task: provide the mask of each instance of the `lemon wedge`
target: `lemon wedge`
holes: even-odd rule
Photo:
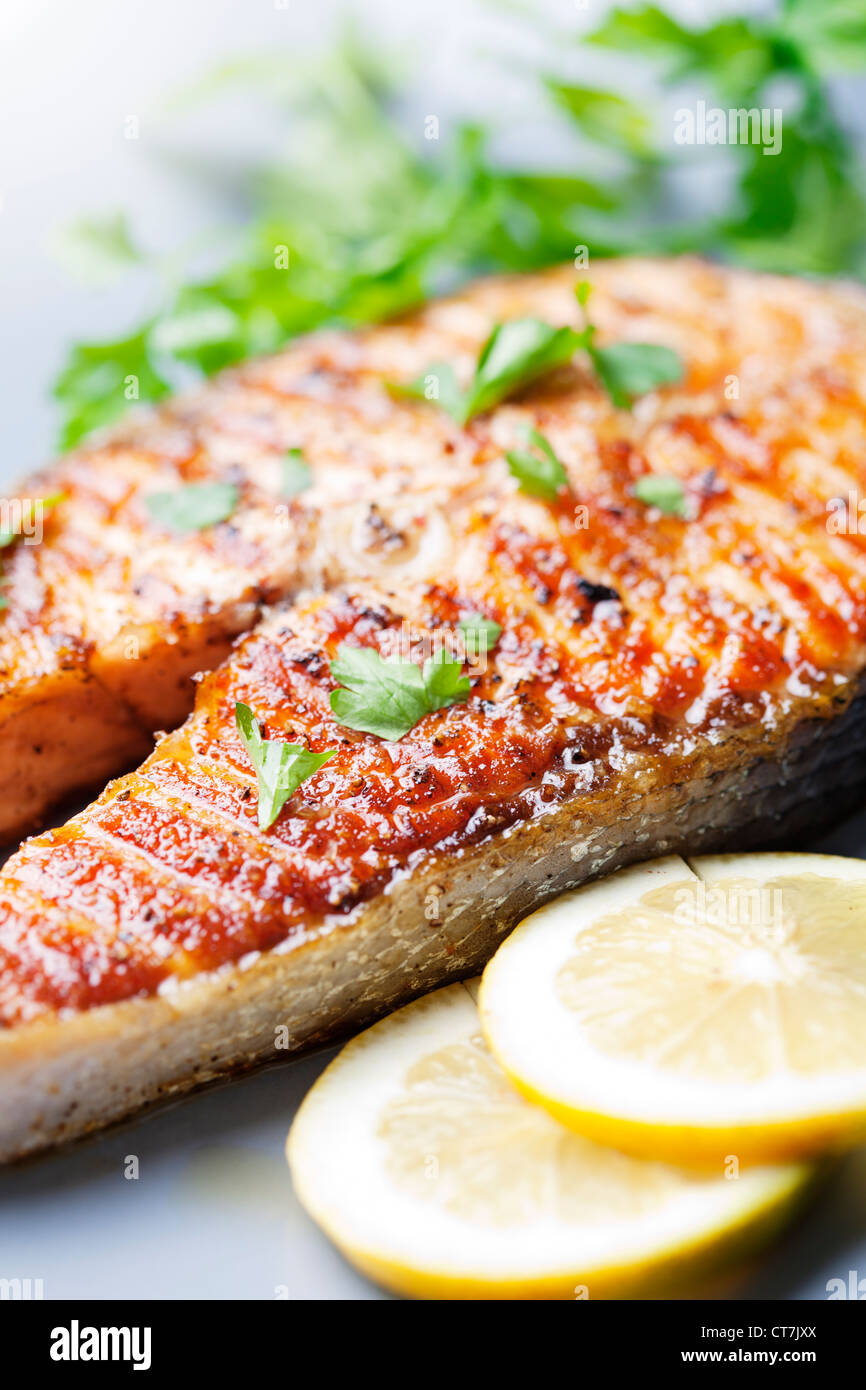
[[[500,948],[483,975],[479,1008],[488,1044],[515,1085],[572,1129],[634,1155],[725,1170],[733,1163],[776,1162],[852,1146],[866,1134],[866,862],[830,856],[795,854],[744,854],[683,860],[672,857],[637,866],[558,898],[526,919]]]
[[[708,1177],[634,1159],[575,1135],[515,1092],[483,1041],[472,987],[454,984],[407,1006],[351,1041],[325,1071],[303,1102],[289,1135],[287,1153],[298,1197],[313,1218],[355,1266],[392,1291],[427,1298],[594,1298],[662,1293],[692,1285],[696,1277],[747,1251],[776,1227],[811,1173],[801,1164],[750,1170],[736,1178]]]

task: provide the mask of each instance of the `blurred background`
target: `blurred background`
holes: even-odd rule
[[[781,0],[752,4],[688,3],[613,7],[601,0],[440,0],[434,5],[342,0],[108,0],[4,0],[0,49],[0,94],[4,133],[0,190],[0,290],[3,306],[4,477],[17,476],[125,408],[124,379],[133,372],[145,400],[324,321],[359,322],[394,312],[476,271],[531,267],[572,257],[577,244],[604,252],[693,249],[765,268],[860,277],[866,267],[866,207],[862,169],[866,12],[864,0]],[[768,157],[759,145],[683,145],[674,140],[677,111],[699,103],[783,110],[783,149]],[[290,268],[275,264],[277,246],[289,248]]]

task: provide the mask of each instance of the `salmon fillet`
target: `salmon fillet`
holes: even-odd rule
[[[209,395],[134,429],[139,479],[118,504],[117,548],[137,515],[134,573],[165,572],[144,590],[156,671],[172,647],[166,584],[189,622],[233,612],[213,650],[280,588],[312,581],[293,601],[274,603],[221,667],[199,681],[191,718],[69,824],[27,841],[0,874],[0,1157],[12,1158],[127,1115],[142,1105],[351,1030],[420,991],[478,969],[517,919],[551,895],[637,858],[785,841],[854,804],[863,792],[866,547],[857,525],[828,526],[827,499],[859,490],[866,470],[866,308],[859,292],[675,262],[612,262],[597,269],[594,315],[608,339],[668,343],[687,361],[686,381],[639,399],[631,413],[614,410],[577,362],[461,430],[432,404],[391,401],[380,383],[446,359],[466,367],[494,321],[531,312],[553,323],[573,321],[573,271],[484,283],[404,324],[306,345],[225,378]],[[228,397],[242,397],[248,428],[259,397],[291,420],[278,444],[302,445],[337,496],[330,507],[324,482],[296,501],[282,544],[291,561],[275,580],[273,505],[255,493],[229,527],[179,547],[153,535],[136,510],[146,474],[166,465],[168,421],[198,409],[198,459],[227,459]],[[331,661],[341,643],[421,658],[436,642],[455,645],[459,620],[479,611],[503,629],[464,702],[426,715],[398,742],[346,728],[331,712]],[[258,829],[256,777],[234,720],[237,700],[253,709],[266,735],[335,755],[292,796],[270,830]],[[570,487],[553,504],[521,494],[502,454],[522,444],[528,423],[544,433],[568,472]],[[159,717],[149,689],[110,663],[94,638],[74,670],[130,715],[138,736]],[[92,513],[78,490],[44,546],[17,551],[15,583],[66,558]],[[690,517],[661,515],[635,497],[635,482],[649,471],[681,479]],[[344,374],[302,394],[298,364],[326,352]],[[77,480],[93,469],[108,488],[106,453],[68,463]],[[244,456],[252,473],[277,455],[271,413],[267,445]],[[137,596],[127,613],[112,599],[112,622],[138,624]],[[145,461],[142,430],[163,441]],[[108,567],[120,595],[124,569]]]
[[[393,399],[382,383],[407,380],[437,360],[468,371],[493,323],[521,315],[574,324],[574,272],[567,267],[537,276],[487,280],[406,320],[361,334],[329,333],[302,340],[279,355],[227,372],[194,395],[138,418],[22,484],[25,498],[64,493],[67,500],[46,517],[44,541],[3,551],[5,608],[0,615],[0,842],[34,829],[58,799],[132,766],[151,749],[153,732],[175,727],[193,707],[193,673],[214,667],[270,603],[379,568],[420,578],[432,571],[440,535],[418,525],[418,515],[439,514],[498,456],[515,414],[512,406],[459,429],[445,413]],[[859,292],[723,271],[691,260],[600,263],[594,271],[593,315],[602,341],[642,340],[667,344],[680,352],[690,367],[685,386],[640,401],[633,415],[614,410],[581,361],[532,396],[540,409],[560,403],[559,435],[587,484],[612,465],[627,469],[630,448],[651,467],[670,467],[669,453],[712,469],[722,456],[773,459],[781,498],[790,472],[813,491],[844,490],[858,475],[858,451],[862,452],[863,300]],[[214,480],[238,487],[238,503],[228,521],[180,537],[152,519],[145,500],[151,493]],[[312,471],[313,486],[288,500],[281,492],[281,461],[300,447]],[[680,417],[702,423],[691,431],[666,425]]]

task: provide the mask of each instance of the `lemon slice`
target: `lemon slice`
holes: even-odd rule
[[[485,1036],[504,1069],[518,1087],[573,1129],[635,1155],[723,1169],[733,1162],[776,1162],[852,1145],[866,1133],[866,862],[822,855],[748,854],[682,860],[673,857],[634,867],[559,898],[526,919],[504,943],[484,973],[479,1004]]]
[[[413,1003],[349,1042],[304,1100],[290,1134],[286,1150],[300,1202],[354,1265],[391,1290],[426,1298],[596,1298],[650,1290],[654,1296],[747,1249],[776,1226],[810,1174],[802,1165],[755,1169],[734,1180],[687,1173],[604,1149],[564,1129],[543,1110],[525,1101],[511,1086],[484,1043],[471,989],[457,983]]]

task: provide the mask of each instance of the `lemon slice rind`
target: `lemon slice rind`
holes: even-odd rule
[[[642,1059],[621,1058],[591,1044],[579,1020],[564,1006],[558,992],[561,975],[586,930],[620,912],[625,923],[638,900],[659,885],[692,891],[716,888],[745,874],[767,883],[805,873],[825,876],[832,883],[866,884],[866,862],[829,856],[790,854],[708,855],[688,864],[676,856],[636,866],[558,898],[523,921],[501,947],[484,972],[478,1001],[486,1040],[514,1085],[526,1096],[578,1132],[629,1153],[682,1164],[720,1167],[732,1156],[742,1163],[791,1161],[850,1147],[866,1135],[866,1065],[807,1077],[782,1070],[750,1084],[720,1082],[708,1076],[674,1075]],[[676,967],[676,959],[665,957],[665,942],[657,941],[659,973]],[[600,961],[597,988],[602,995],[609,961]],[[630,980],[631,1008],[642,1004]]]
[[[803,1191],[811,1171],[803,1165],[751,1170],[734,1181],[698,1179],[602,1150],[563,1130],[545,1112],[527,1105],[507,1084],[481,1039],[476,1007],[470,992],[459,983],[414,1002],[353,1040],[326,1069],[301,1106],[288,1139],[287,1152],[297,1195],[305,1208],[352,1264],[389,1290],[422,1298],[556,1298],[656,1296],[683,1286],[752,1249],[776,1230]],[[574,1216],[569,1203],[581,1204],[580,1173],[593,1194],[583,1215]],[[574,1190],[556,1188],[564,1155]],[[426,1185],[425,1166],[441,1160],[441,1171]],[[473,1064],[481,1081],[467,1083]],[[462,1060],[449,1071],[456,1048]]]

